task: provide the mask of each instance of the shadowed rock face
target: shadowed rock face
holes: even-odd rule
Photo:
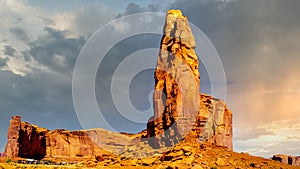
[[[5,150],[5,156],[9,158],[13,158],[20,157],[24,158],[41,159],[45,157],[72,157],[74,158],[79,157],[94,158],[95,155],[99,155],[103,152],[101,148],[93,142],[87,133],[82,131],[70,131],[61,129],[50,131],[47,129],[38,127],[38,126],[30,124],[26,122],[21,122],[21,118],[18,116],[13,116],[10,122],[10,126],[8,132],[8,141]]]
[[[46,139],[45,135],[48,130],[47,129],[39,128],[36,126],[25,122],[21,122],[21,118],[18,116],[13,116],[10,122],[10,126],[8,130],[8,141],[5,150],[5,156],[9,157],[10,158],[22,157],[38,159],[42,159],[46,154]]]
[[[198,59],[194,51],[195,45],[194,37],[193,36],[186,17],[182,16],[181,12],[176,10],[172,10],[168,12],[164,29],[164,35],[161,42],[161,50],[159,54],[155,74],[155,88],[153,97],[154,107],[154,121],[150,121],[152,128],[149,128],[148,132],[150,137],[156,136],[152,141],[152,146],[159,148],[163,144],[170,146],[178,143],[187,132],[186,130],[190,130],[192,126],[191,122],[195,119],[198,112],[200,99],[199,92],[200,77],[198,69]]]
[[[167,14],[164,29],[164,35],[161,41],[161,50],[159,54],[155,74],[155,88],[153,97],[154,115],[149,121],[147,125],[147,135],[150,139],[150,143],[153,147],[158,148],[166,146],[171,146],[177,143],[191,131],[196,131],[199,137],[203,141],[207,141],[215,143],[216,145],[225,146],[232,150],[232,115],[223,101],[213,98],[210,96],[200,94],[200,74],[198,70],[198,58],[194,50],[196,45],[188,21],[187,17],[183,16],[180,10],[170,10]]]
[[[41,128],[38,127],[25,122],[21,122],[21,125],[19,133],[19,140],[18,138],[19,146],[19,157],[25,157],[35,159],[41,159],[45,157],[46,155],[46,134],[48,131],[47,129]]]
[[[19,137],[19,133],[21,125],[21,120],[20,116],[15,116],[13,117],[12,117],[8,131],[7,138],[7,144],[5,150],[4,155],[10,158],[14,158],[19,156],[19,141],[18,143]]]
[[[193,130],[195,130],[199,138],[199,140],[204,142],[206,141],[214,144],[218,146],[222,146],[226,147],[230,150],[233,150],[232,137],[232,114],[231,112],[226,105],[225,102],[219,99],[214,98],[211,96],[203,94],[201,94],[200,102],[200,106],[199,113],[196,120],[195,127]]]
[[[271,159],[277,161],[290,165],[295,166],[300,166],[300,156],[294,156],[283,154],[278,154],[274,155]]]

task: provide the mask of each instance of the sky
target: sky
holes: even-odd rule
[[[135,32],[134,21],[124,25],[114,24],[113,20],[133,14],[144,12],[165,12],[170,9],[180,9],[190,22],[197,26],[210,40],[218,53],[224,68],[227,81],[226,85],[227,93],[225,101],[233,113],[234,139],[234,150],[240,152],[248,152],[252,155],[267,157],[279,153],[295,155],[300,155],[300,89],[300,56],[300,21],[300,0],[232,0],[164,1],[163,3],[158,0],[94,0],[86,1],[72,0],[60,1],[56,0],[48,1],[26,0],[22,1],[12,0],[0,0],[0,129],[0,151],[4,151],[10,118],[14,115],[20,115],[23,121],[27,121],[49,129],[61,128],[75,130],[83,128],[75,110],[72,95],[72,83],[75,64],[81,51],[93,36],[95,32],[107,24],[113,24],[116,30],[112,30],[112,34],[108,34],[96,45],[103,46],[129,26]],[[99,106],[106,120],[115,130],[129,132],[138,132],[146,127],[147,118],[151,116],[153,112],[151,108],[151,94],[154,85],[153,68],[146,69],[140,72],[133,78],[127,91],[132,105],[145,114],[144,122],[132,122],[119,114],[110,91],[110,86],[114,72],[126,57],[132,53],[149,48],[159,48],[161,35],[153,34],[142,34],[123,39],[110,49],[99,66],[95,79],[95,95]],[[201,92],[211,94],[210,88],[213,82],[208,77],[204,64],[199,67],[201,74]],[[152,26],[162,31],[162,26],[154,22]],[[154,54],[148,63],[156,65],[152,62],[158,55]],[[101,121],[98,125],[91,124],[90,127],[101,127]],[[146,29],[147,25],[138,25]],[[82,96],[83,101],[90,101]]]

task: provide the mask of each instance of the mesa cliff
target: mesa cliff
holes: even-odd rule
[[[101,148],[93,142],[89,136],[85,132],[81,131],[70,131],[59,129],[51,131],[47,129],[41,128],[35,125],[32,125],[26,122],[21,122],[21,118],[18,116],[13,116],[10,122],[10,126],[8,130],[8,139],[4,154],[10,158],[14,158],[19,157],[37,159],[42,159],[46,157],[84,157],[88,158],[90,157],[94,158],[96,154],[100,154],[103,152]]]
[[[276,154],[270,159],[277,161],[287,164],[295,166],[300,166],[300,156],[294,156],[283,154]]]

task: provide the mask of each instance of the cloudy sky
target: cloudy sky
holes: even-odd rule
[[[253,155],[268,157],[275,153],[282,153],[300,155],[300,86],[300,45],[299,41],[300,37],[300,1],[296,0],[226,0],[170,1],[162,3],[158,0],[92,0],[88,1],[68,0],[62,2],[58,0],[46,1],[25,0],[21,1],[13,0],[0,0],[0,102],[0,151],[4,151],[10,117],[14,115],[20,115],[23,121],[27,121],[49,129],[62,128],[73,130],[82,128],[74,108],[72,96],[72,80],[75,63],[81,50],[88,41],[97,30],[114,20],[131,14],[143,12],[165,12],[169,9],[181,9],[191,22],[203,31],[212,42],[218,53],[223,64],[227,81],[227,93],[226,102],[234,115],[234,150],[240,152],[248,152]],[[153,69],[146,69],[137,74],[132,81],[128,90],[131,103],[138,110],[146,112],[144,122],[134,123],[118,114],[118,110],[113,104],[110,88],[114,71],[119,64],[130,54],[147,48],[158,48],[161,36],[153,34],[144,34],[124,39],[111,48],[99,66],[95,82],[95,89],[98,104],[107,121],[117,131],[136,132],[145,128],[146,119],[152,114],[149,99],[154,84],[153,77]],[[207,76],[205,65],[200,66],[202,91],[209,94],[211,83]],[[101,46],[114,35],[108,34],[97,45]],[[124,30],[124,25],[114,25],[120,33]],[[160,30],[163,25],[151,25]],[[90,127],[101,127],[101,121],[98,125]],[[88,98],[81,98],[85,101],[90,102]]]

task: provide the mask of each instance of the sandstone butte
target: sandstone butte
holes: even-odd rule
[[[158,56],[157,65],[155,72],[155,88],[153,97],[154,115],[147,123],[147,129],[136,134],[117,133],[99,129],[94,129],[74,131],[59,129],[51,131],[26,122],[22,122],[19,116],[12,117],[8,131],[7,142],[4,154],[6,158],[17,159],[21,158],[44,159],[50,159],[56,161],[85,161],[91,167],[99,167],[117,168],[124,167],[177,168],[210,168],[215,166],[222,168],[247,168],[251,167],[262,168],[267,168],[271,166],[275,168],[291,168],[293,167],[272,160],[232,152],[232,114],[223,101],[200,93],[200,74],[198,70],[198,58],[195,52],[196,43],[187,19],[179,10],[169,10],[167,14],[161,42],[161,50]]]

